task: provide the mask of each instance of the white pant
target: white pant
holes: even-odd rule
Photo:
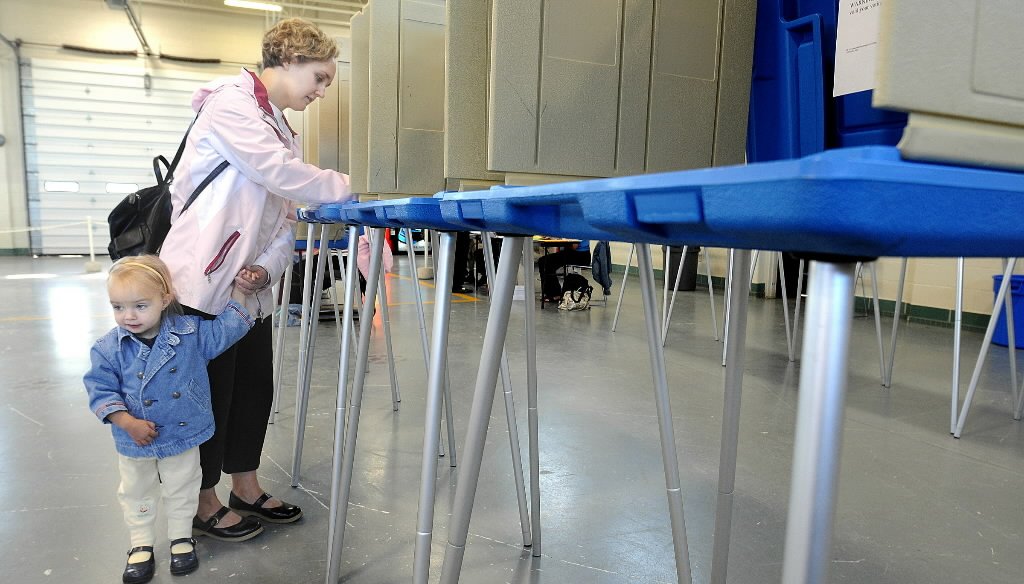
[[[151,458],[130,458],[118,454],[121,481],[118,491],[118,498],[123,510],[125,522],[129,529],[132,547],[151,546],[155,543],[154,523],[161,494],[167,517],[169,540],[191,537],[193,516],[197,513],[201,476],[199,447],[197,447],[178,455],[161,459]]]

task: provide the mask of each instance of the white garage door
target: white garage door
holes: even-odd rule
[[[54,58],[29,58],[22,62],[22,85],[31,225],[43,229],[33,233],[32,248],[40,254],[88,253],[88,232],[84,220],[90,216],[95,222],[96,253],[104,253],[109,239],[105,217],[126,194],[155,183],[151,159],[161,153],[170,160],[192,116],[190,101],[192,92],[201,84],[216,77],[237,73],[237,67],[198,65],[193,68],[150,64],[140,60],[79,61]]]

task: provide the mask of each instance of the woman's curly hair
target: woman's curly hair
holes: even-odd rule
[[[264,68],[275,67],[294,62],[300,63],[312,61],[318,62],[334,59],[338,54],[338,48],[334,40],[311,22],[298,18],[289,18],[278,23],[265,33],[262,43],[262,59]]]

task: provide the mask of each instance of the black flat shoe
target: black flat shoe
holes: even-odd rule
[[[199,565],[199,560],[195,550],[196,541],[192,538],[181,538],[170,541],[171,550],[170,569],[171,575],[184,575],[195,571]],[[192,550],[182,553],[174,553],[173,549],[176,544],[192,544]]]
[[[193,519],[193,536],[205,536],[224,541],[239,542],[248,540],[262,533],[264,528],[258,519],[243,516],[241,522],[228,527],[217,527],[217,525],[230,510],[228,507],[222,507],[209,519],[203,522],[197,515]]]
[[[150,552],[150,557],[147,561],[136,563],[126,563],[122,578],[123,584],[141,584],[149,581],[153,578],[155,570],[155,559],[152,546],[140,546],[131,549],[128,553],[128,557],[137,552]]]
[[[262,507],[263,503],[270,499],[271,495],[264,493],[252,504],[246,503],[231,491],[229,498],[229,506],[237,513],[244,516],[256,516],[267,522],[283,524],[295,522],[302,517],[302,510],[297,506],[282,502],[281,506],[269,508]]]

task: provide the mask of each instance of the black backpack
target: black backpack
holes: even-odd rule
[[[153,159],[153,167],[157,184],[128,195],[112,210],[107,219],[111,240],[108,246],[108,251],[112,261],[128,256],[158,253],[171,227],[172,199],[170,188],[174,172],[183,152],[189,132],[198,118],[198,113],[184,136],[170,165],[162,154]],[[196,188],[182,209],[183,214],[197,197],[230,163],[225,160],[216,167]],[[166,169],[166,173],[161,172],[161,164]]]

